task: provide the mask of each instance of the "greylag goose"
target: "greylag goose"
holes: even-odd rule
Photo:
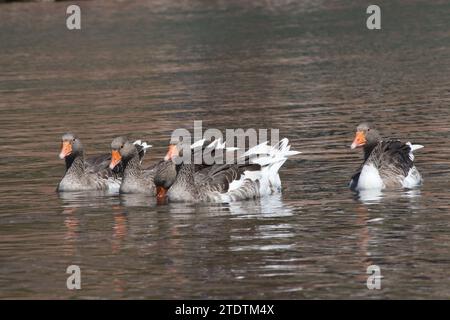
[[[159,171],[161,179],[169,181],[174,180],[175,174],[175,165],[170,161],[161,161],[147,168],[143,169],[141,166],[141,159],[139,155],[139,150],[125,137],[116,137],[111,144],[111,153],[109,169],[113,170],[118,166],[123,166],[123,176],[119,191],[121,193],[148,194],[154,196],[160,190],[155,187],[154,179],[155,173]]]
[[[362,123],[357,127],[355,139],[351,145],[351,150],[363,146],[364,154],[364,161],[358,170],[353,176],[350,183],[350,189],[357,190],[380,189],[401,187],[406,188],[414,188],[422,183],[422,178],[414,163],[414,157],[413,152],[423,147],[422,145],[412,144],[410,142],[404,143],[398,140],[391,139],[387,140],[383,140],[378,131],[366,123]]]
[[[133,143],[132,143],[125,137],[116,137],[111,144],[111,155],[109,168],[112,170],[120,164],[123,168],[123,175],[122,182],[120,186],[120,193],[138,193],[155,195],[155,186],[153,181],[153,177],[155,172],[154,168],[144,169],[141,168],[141,161],[139,156],[139,152]]]
[[[117,191],[120,186],[123,168],[119,167],[114,170],[108,168],[111,158],[111,154],[106,154],[90,157],[85,160],[83,146],[79,138],[71,133],[65,133],[62,137],[61,151],[58,158],[65,160],[66,166],[66,170],[64,175],[57,187],[57,191],[65,192],[70,191],[101,190]],[[146,149],[150,147],[146,143],[139,140],[135,142],[135,148],[139,153],[141,159],[144,156]]]
[[[288,157],[300,153],[295,151],[291,151],[286,138],[273,146],[268,146],[267,141],[248,150],[237,163],[229,164],[222,164],[200,165],[197,169],[195,164],[179,161],[181,145],[171,144],[164,160],[171,160],[176,162],[176,177],[167,192],[168,201],[181,202],[228,202],[256,198],[281,191],[281,183],[278,171]],[[217,146],[221,144],[219,140]]]
[[[179,156],[183,154],[183,149],[180,150],[176,149],[172,149],[169,153],[176,150],[176,155],[175,153],[171,156],[166,155],[163,161],[160,162],[155,172],[154,180],[157,190],[157,199],[162,203],[166,198],[166,194],[171,185],[174,183],[177,176],[176,167],[174,161],[172,161],[172,156]],[[221,155],[218,153],[222,152],[221,157],[223,158],[226,153],[227,152],[236,150],[238,148],[225,148],[225,143],[221,144],[221,139],[212,142],[205,139],[202,139],[189,146],[191,159],[195,159],[197,155],[203,155],[204,152],[210,152],[210,155],[214,158]],[[204,177],[205,172],[209,170],[209,166],[205,163],[194,164],[193,168],[195,173],[194,177],[195,181]],[[202,162],[205,159],[201,158]]]

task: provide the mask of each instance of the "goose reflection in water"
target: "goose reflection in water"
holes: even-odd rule
[[[155,197],[144,194],[120,194],[119,199],[120,197],[120,204],[124,207],[151,207],[149,208],[155,207],[158,203],[156,198]]]
[[[363,203],[367,205],[383,203],[383,202],[398,199],[408,199],[412,200],[417,199],[421,197],[421,193],[420,189],[417,188],[413,189],[406,189],[391,190],[387,191],[385,190],[373,189],[361,190],[355,193],[355,198]],[[409,203],[414,204],[414,201]]]
[[[87,207],[98,208],[121,204],[118,197],[117,198],[117,193],[113,193],[105,191],[80,191],[78,192],[62,192],[58,193],[58,197],[61,201],[62,208],[80,208]]]
[[[181,214],[196,214],[200,215],[205,214],[209,216],[219,216],[230,215],[237,218],[266,217],[285,217],[293,215],[293,209],[283,203],[281,194],[276,194],[256,199],[241,201],[235,201],[227,203],[217,204],[212,203],[204,204],[197,204],[180,202],[180,203],[175,202],[167,204],[168,211],[172,214],[178,215]]]
[[[239,216],[243,218],[248,217],[260,216],[265,218],[270,217],[287,217],[293,215],[293,209],[283,203],[281,194],[273,194],[275,195],[268,196],[258,199],[248,201],[240,202],[232,202],[228,204],[229,212],[234,216]]]

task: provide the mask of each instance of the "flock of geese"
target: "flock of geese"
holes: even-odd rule
[[[56,188],[58,192],[105,190],[116,192],[146,194],[160,201],[179,202],[227,202],[258,198],[275,193],[281,192],[281,183],[278,171],[288,158],[301,152],[290,150],[289,140],[285,138],[273,146],[265,142],[249,149],[233,163],[196,163],[192,161],[179,161],[183,156],[183,147],[180,142],[170,144],[164,159],[146,169],[141,166],[146,152],[151,146],[140,140],[132,142],[125,137],[117,137],[111,142],[111,153],[85,158],[82,144],[79,138],[70,132],[62,136],[61,152],[58,156],[66,162],[66,172]],[[391,188],[413,188],[422,184],[422,178],[415,166],[413,152],[423,146],[392,139],[383,139],[377,130],[366,123],[358,125],[351,149],[362,147],[364,151],[364,161],[351,179],[349,187],[356,191]],[[200,152],[208,151],[222,159],[225,153],[236,150],[228,148],[219,140],[210,141],[200,140],[189,146],[191,160]]]

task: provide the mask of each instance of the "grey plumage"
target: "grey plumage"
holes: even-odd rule
[[[108,155],[104,155],[96,156],[85,159],[83,146],[80,140],[73,134],[67,133],[62,136],[63,145],[67,146],[71,152],[64,156],[66,166],[66,170],[64,175],[57,187],[57,191],[63,192],[72,191],[95,190],[108,190],[116,188],[118,189],[121,179],[121,171],[113,171],[109,169]],[[63,155],[61,151],[60,157]]]
[[[169,201],[209,202],[221,202],[234,201],[259,197],[259,182],[248,180],[244,182],[240,188],[235,190],[230,190],[230,185],[234,180],[239,180],[245,171],[249,171],[260,170],[260,165],[252,164],[213,165],[196,172],[193,164],[181,164],[176,166],[177,174],[176,180],[170,188],[167,194]]]
[[[414,161],[413,151],[422,147],[422,146],[409,143],[404,143],[398,140],[383,140],[377,130],[373,129],[371,125],[364,123],[357,127],[357,134],[351,148],[362,146],[364,149],[364,161],[352,178],[350,184],[350,188],[355,189],[362,188],[360,181],[364,168],[369,167],[374,168],[381,179],[383,188],[400,187],[411,186],[415,184],[420,184],[422,180],[420,174],[414,165]],[[364,185],[370,185],[370,181],[364,180]]]
[[[120,188],[120,193],[130,193],[156,195],[156,190],[154,180],[154,176],[158,170],[162,170],[167,166],[175,166],[171,162],[168,164],[162,161],[145,169],[141,167],[142,150],[134,144],[129,141],[126,137],[116,137],[111,144],[111,149],[118,152],[121,156],[121,160],[118,165],[123,166],[123,176]]]
[[[173,159],[176,163],[176,178],[167,193],[169,201],[208,202],[228,202],[255,198],[281,191],[281,183],[278,173],[279,169],[289,156],[299,153],[291,150],[286,138],[273,146],[269,146],[266,142],[252,148],[239,158],[238,163],[226,164],[208,164],[204,163],[198,164],[179,162],[177,158],[181,149],[174,145],[170,147],[165,159]],[[213,147],[213,157],[219,156],[224,159],[223,155],[230,149],[224,149],[225,144],[218,141]],[[165,182],[157,174],[155,181]],[[190,155],[194,157],[197,151],[193,150]],[[206,150],[203,144],[200,150]]]

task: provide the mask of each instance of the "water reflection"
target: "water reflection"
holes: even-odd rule
[[[405,189],[385,190],[373,189],[365,190],[361,190],[354,193],[356,198],[366,205],[379,204],[385,202],[389,202],[393,200],[398,199],[404,198],[410,200],[409,204],[413,205],[417,199],[421,197],[421,190],[417,188],[418,189]]]
[[[64,225],[66,229],[65,236],[64,235],[65,247],[64,254],[68,256],[73,256],[76,252],[76,245],[80,229],[80,222],[76,214],[77,208],[68,208],[64,209],[62,213],[64,217]]]
[[[411,199],[417,198],[421,196],[421,189],[417,188],[418,189],[413,189],[405,190],[403,191],[402,196],[406,198]]]
[[[77,192],[63,192],[57,193],[59,199],[63,208],[71,208],[94,207],[110,207],[116,205],[120,203],[120,199],[117,193],[110,193],[102,191],[81,191]]]
[[[233,202],[229,203],[226,207],[234,218],[242,219],[255,218],[288,217],[293,215],[293,211],[291,207],[283,203],[282,198],[282,194],[275,194],[270,196],[264,197],[260,199],[238,202]]]
[[[124,213],[118,213],[114,215],[113,233],[112,248],[112,254],[116,254],[120,251],[122,247],[122,243],[123,243],[127,235],[128,231],[128,222],[127,215]]]
[[[378,203],[382,200],[383,196],[383,192],[381,190],[377,189],[370,189],[366,190],[362,190],[357,192],[357,195],[358,199],[362,201],[363,203],[368,204]]]
[[[153,207],[157,205],[157,203],[156,198],[148,195],[142,194],[120,194],[120,205],[126,207]]]

